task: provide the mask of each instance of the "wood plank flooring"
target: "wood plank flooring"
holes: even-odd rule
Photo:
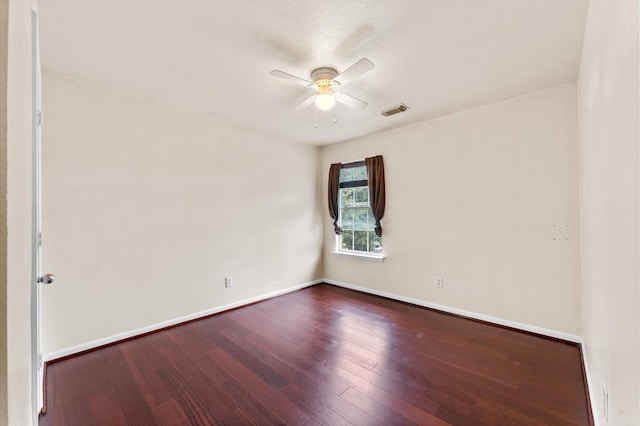
[[[268,425],[275,424],[306,425],[588,425],[589,418],[578,346],[485,324],[362,293],[324,284],[120,343],[47,365],[47,414],[40,417],[40,425]]]

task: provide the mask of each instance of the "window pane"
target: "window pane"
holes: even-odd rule
[[[340,247],[344,250],[353,250],[353,231],[344,231],[342,235],[342,247]]]
[[[344,188],[340,190],[341,204],[342,207],[349,207],[354,205],[354,192],[353,188]]]
[[[369,208],[352,208],[354,220],[354,229],[363,230],[370,230],[369,219]]]
[[[368,179],[366,167],[365,165],[359,167],[353,168],[354,174],[354,179],[352,180],[366,180]]]
[[[344,229],[353,229],[353,224],[354,216],[353,209],[342,209],[341,212],[341,227]]]
[[[346,182],[354,180],[354,168],[342,168],[340,171],[340,177],[339,182]]]
[[[341,169],[339,182],[341,183],[359,180],[367,180],[367,176],[366,165],[354,167],[346,167]]]
[[[368,229],[374,230],[375,228],[375,219],[371,210],[372,209],[369,209],[368,224]]]
[[[374,231],[369,231],[369,251],[371,252],[378,253],[382,251],[381,241],[381,237],[377,236]]]
[[[359,188],[354,188],[355,204],[355,205],[362,206],[367,206],[369,205],[368,196],[368,187],[357,187]]]
[[[358,251],[362,251],[366,252],[368,247],[367,246],[367,242],[368,232],[366,231],[354,231],[353,240],[354,238],[354,250]]]

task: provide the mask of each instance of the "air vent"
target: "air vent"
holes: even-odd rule
[[[399,105],[392,107],[391,108],[381,112],[382,115],[386,117],[394,115],[405,111],[409,109],[409,107],[404,104],[399,104]]]

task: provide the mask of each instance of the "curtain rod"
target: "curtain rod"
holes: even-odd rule
[[[361,162],[365,161],[365,158],[361,158],[363,159],[349,161],[343,162],[341,162],[341,164],[346,165]]]

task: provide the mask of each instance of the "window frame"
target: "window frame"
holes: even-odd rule
[[[359,188],[363,187],[367,188],[367,207],[369,210],[368,215],[374,216],[370,206],[369,191],[368,169],[367,172],[367,178],[363,179],[344,182],[340,182],[338,188],[338,202],[340,215],[339,216],[339,224],[342,228],[343,211],[344,207],[342,205],[342,189],[353,188]],[[383,252],[375,252],[356,250],[348,250],[342,248],[342,235],[336,235],[335,249],[333,253],[340,255],[360,258],[368,260],[372,260],[383,261],[384,257]],[[342,164],[340,170],[359,167],[365,167],[366,171],[366,162],[363,160],[356,161]],[[368,228],[366,232],[370,232],[373,230]]]

